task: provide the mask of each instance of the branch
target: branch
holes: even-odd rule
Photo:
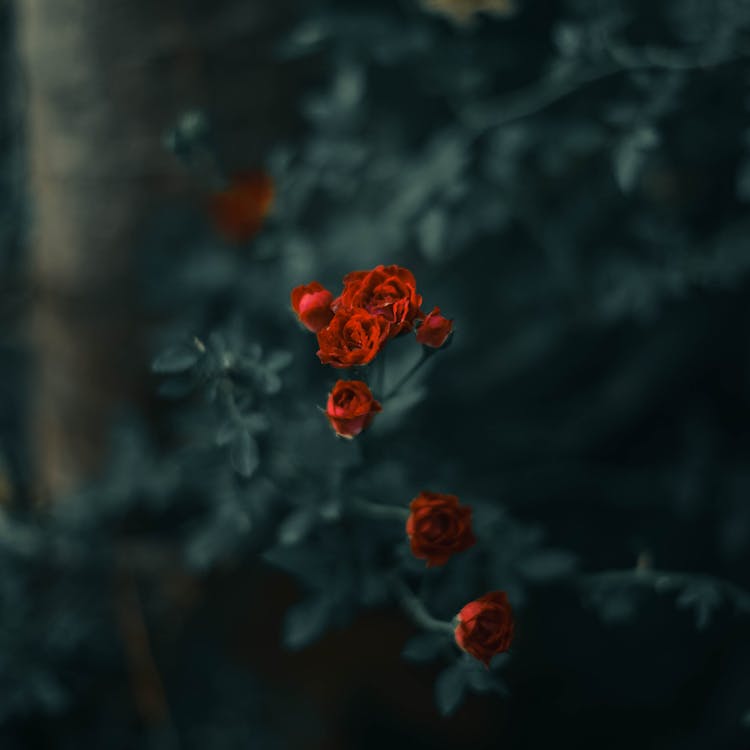
[[[733,602],[737,609],[746,613],[750,613],[750,594],[740,587],[730,582],[708,575],[684,573],[677,573],[639,568],[634,569],[606,571],[598,573],[580,576],[578,580],[579,585],[587,587],[594,586],[621,585],[638,586],[652,590],[656,593],[681,590],[696,584],[702,584],[710,586],[722,592],[727,599]]]
[[[427,610],[422,602],[411,590],[397,574],[391,574],[390,579],[391,586],[401,606],[413,622],[420,627],[426,630],[453,636],[454,628],[453,623],[434,618]]]
[[[406,508],[373,503],[359,499],[355,499],[351,507],[361,515],[380,520],[396,520],[404,522],[408,519],[410,512]]]

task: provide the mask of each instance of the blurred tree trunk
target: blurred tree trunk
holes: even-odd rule
[[[29,269],[36,294],[31,324],[36,380],[31,390],[31,439],[38,497],[49,499],[73,488],[96,468],[106,447],[109,426],[118,405],[139,400],[145,380],[141,314],[138,307],[133,262],[142,224],[165,197],[185,190],[188,181],[161,145],[161,135],[187,107],[204,106],[229,126],[227,161],[257,158],[289,106],[289,86],[279,86],[267,62],[260,66],[240,50],[259,49],[252,37],[267,37],[272,19],[283,18],[284,5],[233,1],[211,4],[210,13],[184,0],[18,0],[19,41],[25,69],[32,232]],[[263,113],[262,124],[245,123],[237,108]],[[252,104],[238,94],[238,88],[254,94]],[[249,125],[240,133],[237,124]]]

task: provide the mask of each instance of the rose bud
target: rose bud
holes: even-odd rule
[[[329,395],[326,408],[326,415],[336,434],[341,437],[350,439],[357,435],[369,426],[373,419],[375,414],[381,411],[381,406],[374,398],[367,384],[362,381],[354,380],[347,381],[339,380],[334,386]]]
[[[406,523],[406,530],[414,557],[427,560],[427,567],[439,566],[445,563],[453,554],[464,551],[475,544],[476,540],[471,527],[471,508],[467,506],[460,506],[457,496],[423,491],[410,504],[411,512]]]
[[[363,309],[338,309],[328,326],[317,332],[319,348],[317,355],[322,363],[341,368],[365,365],[372,361],[381,349],[389,333],[389,324],[385,318],[371,314]]]
[[[394,265],[386,266],[380,265],[369,271],[354,271],[344,277],[344,291],[334,302],[334,309],[345,308],[360,308],[385,319],[390,325],[388,337],[393,337],[411,330],[415,320],[422,318],[421,309],[422,297],[416,292],[416,279],[410,270]]]
[[[514,632],[514,621],[512,609],[505,592],[495,590],[465,605],[457,616],[458,623],[455,632],[455,641],[460,648],[482,662],[487,666],[494,655],[505,652],[510,648]]]
[[[240,173],[231,178],[227,188],[210,196],[209,211],[218,231],[230,241],[240,243],[247,241],[258,233],[271,209],[274,196],[274,184],[270,175],[261,170]]]
[[[416,335],[416,340],[422,345],[433,348],[441,348],[446,342],[453,330],[453,321],[442,316],[438,307],[435,307],[426,317],[417,330]]]
[[[316,333],[329,324],[334,315],[331,305],[334,296],[318,282],[312,282],[306,285],[298,286],[291,291],[291,305],[301,323],[309,330]]]

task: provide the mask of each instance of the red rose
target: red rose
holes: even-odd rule
[[[455,639],[458,646],[472,656],[488,665],[494,655],[508,650],[513,639],[514,629],[513,612],[506,593],[501,590],[488,593],[464,606],[458,614],[458,624],[455,630]]]
[[[328,326],[317,332],[319,348],[317,354],[323,364],[329,364],[335,367],[342,368],[367,364],[373,360],[380,350],[389,333],[389,324],[385,319],[360,309],[338,309]]]
[[[416,281],[413,274],[407,269],[394,265],[386,266],[380,265],[370,271],[355,271],[344,277],[344,289],[340,297],[334,301],[334,309],[345,308],[361,308],[375,315],[381,316],[391,325],[389,337],[393,337],[412,329],[414,320],[423,317],[420,308],[423,299],[416,291]]]
[[[231,241],[240,243],[251,239],[260,229],[272,206],[274,195],[274,184],[270,175],[261,170],[239,173],[231,179],[227,188],[210,197],[209,210],[218,231]]]
[[[417,558],[426,559],[428,567],[442,565],[454,554],[465,550],[474,545],[476,540],[471,527],[471,507],[459,505],[457,496],[423,491],[410,504],[411,512],[406,523],[406,532],[409,537],[412,552]]]
[[[342,437],[351,439],[367,428],[372,421],[375,414],[381,411],[381,406],[374,398],[367,384],[361,381],[353,380],[349,381],[339,380],[334,386],[329,395],[326,408],[326,415],[336,434]]]
[[[439,348],[443,346],[451,333],[453,329],[453,322],[440,314],[440,309],[436,306],[426,317],[417,330],[416,337],[417,341],[421,344],[433,348]]]
[[[331,308],[331,304],[334,296],[318,282],[311,283],[294,288],[291,293],[291,304],[301,323],[312,332],[317,332],[329,324],[334,314]]]

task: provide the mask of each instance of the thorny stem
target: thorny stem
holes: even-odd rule
[[[389,399],[396,395],[399,391],[412,377],[434,353],[437,350],[423,347],[421,357],[401,378],[391,390],[384,396],[384,400]]]
[[[436,619],[429,613],[422,602],[411,590],[397,574],[391,574],[390,579],[391,586],[401,606],[413,622],[420,627],[426,630],[453,636],[454,628],[453,623]]]
[[[353,508],[362,515],[376,519],[405,521],[409,516],[409,511],[405,508],[397,506],[392,506],[369,502],[361,499],[358,499],[353,502]]]

